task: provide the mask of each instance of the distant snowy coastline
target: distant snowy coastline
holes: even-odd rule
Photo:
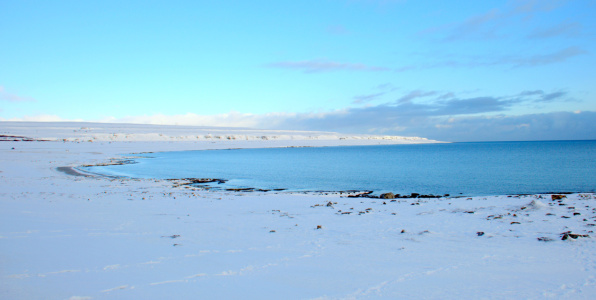
[[[339,145],[392,144],[435,143],[440,142],[420,137],[414,137],[371,135],[350,135],[331,132],[309,131],[267,130],[244,128],[216,127],[139,124],[90,123],[86,122],[5,122],[0,122],[0,135],[7,135],[52,141],[79,142],[97,142],[101,141],[120,142],[129,142],[133,141],[146,142],[170,142],[175,141],[188,142],[205,141],[209,142],[216,141],[284,141],[288,142],[297,141],[297,145],[304,145],[304,141],[324,141],[332,145],[334,141]]]

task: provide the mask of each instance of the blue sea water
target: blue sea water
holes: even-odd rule
[[[377,193],[389,191],[403,195],[413,193],[441,195],[445,194],[474,196],[483,195],[543,193],[554,192],[594,192],[596,188],[596,141],[542,141],[538,142],[498,142],[363,146],[278,148],[166,152],[145,154],[143,158],[136,159],[134,164],[89,167],[87,171],[108,175],[138,178],[215,178],[228,180],[225,184],[214,184],[220,188],[286,189],[292,191],[325,191],[370,190]]]

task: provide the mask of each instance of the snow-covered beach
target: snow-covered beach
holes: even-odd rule
[[[62,168],[106,162],[134,152],[264,147],[362,145],[431,142],[425,139],[375,136],[347,136],[330,133],[250,130],[246,129],[76,123],[21,123],[1,122],[0,131],[6,141],[0,142],[0,299],[279,299],[348,299],[385,298],[389,299],[550,298],[591,299],[596,296],[596,248],[593,240],[596,221],[595,195],[590,193],[562,195],[522,195],[427,199],[392,199],[350,198],[340,194],[240,193],[205,191],[182,185],[182,181],[117,179],[69,174]],[[49,141],[22,141],[24,137]]]

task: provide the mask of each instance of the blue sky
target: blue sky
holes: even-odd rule
[[[498,1],[403,1],[377,0],[258,1],[0,1],[0,120],[70,120],[249,127],[271,129],[317,130],[372,134],[418,136],[452,141],[575,139],[596,139],[596,0],[562,1],[538,0]]]

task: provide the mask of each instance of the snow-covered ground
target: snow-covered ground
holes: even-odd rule
[[[64,124],[51,129],[45,124],[30,124],[16,129],[0,122],[0,135],[17,135],[39,139],[54,138],[68,142],[0,141],[0,299],[409,299],[594,299],[596,295],[596,250],[593,231],[596,223],[596,195],[587,193],[567,195],[560,199],[551,195],[505,196],[426,199],[394,199],[350,198],[340,194],[234,193],[201,191],[170,181],[119,179],[68,175],[56,168],[103,162],[131,152],[252,147],[359,144],[404,141],[399,139],[349,138],[331,134],[285,132],[285,136],[316,136],[320,138],[202,139],[156,140],[155,136],[193,136],[188,130],[142,126],[125,130],[112,127],[85,133],[64,131],[103,126],[99,125]],[[116,134],[118,130],[136,142],[98,138],[101,134]],[[269,132],[254,132],[243,136],[282,136]],[[235,128],[212,135],[231,136]],[[570,235],[566,232],[590,237]]]

